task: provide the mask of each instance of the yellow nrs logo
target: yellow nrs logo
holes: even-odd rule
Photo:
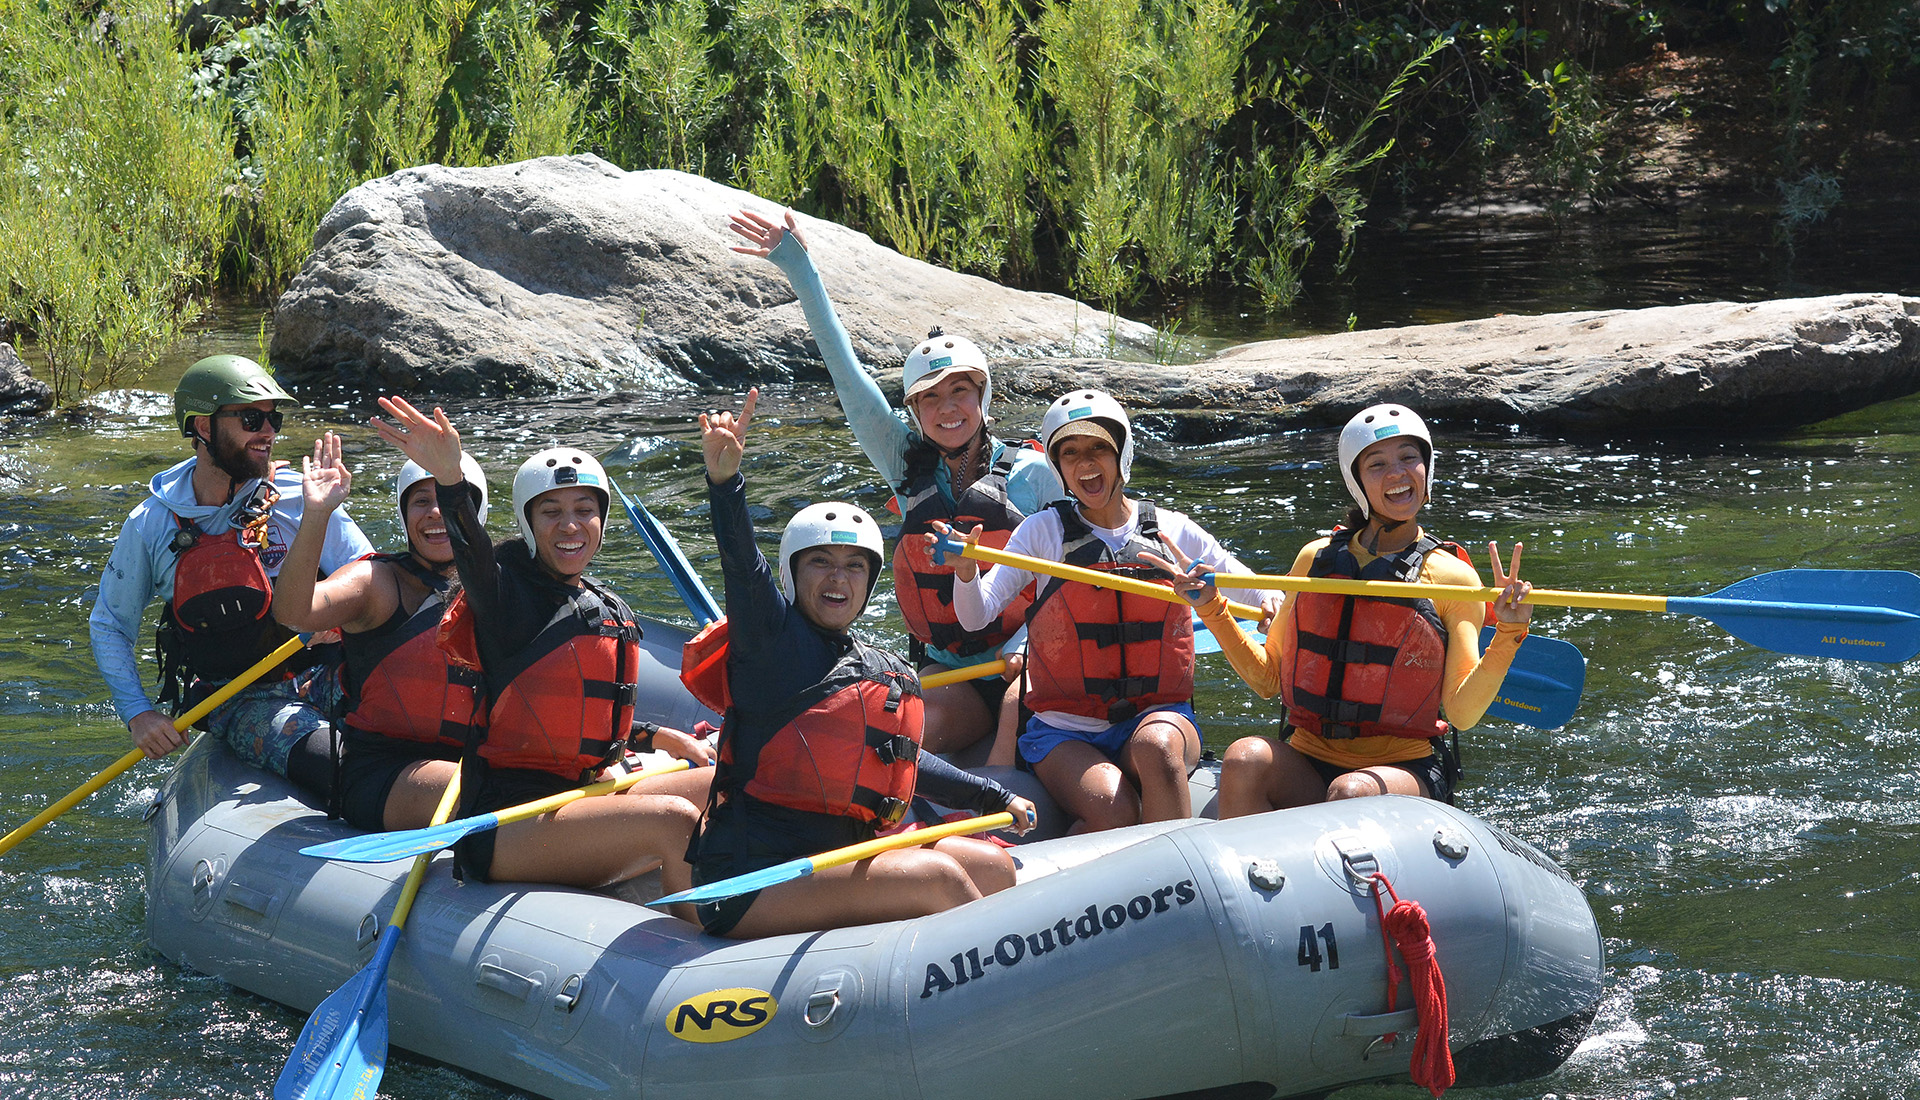
[[[673,1009],[666,1022],[669,1032],[682,1040],[698,1043],[718,1043],[730,1041],[752,1034],[771,1020],[777,1009],[776,999],[768,992],[750,988],[731,988],[714,991],[688,998]]]

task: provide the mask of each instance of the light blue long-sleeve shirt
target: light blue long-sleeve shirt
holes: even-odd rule
[[[860,447],[888,487],[897,490],[906,475],[906,454],[919,435],[905,422],[858,359],[807,250],[794,235],[787,234],[768,256],[789,279],[833,382],[839,402]],[[1040,452],[1024,448],[1017,451],[1007,478],[1008,499],[1025,516],[1066,495],[1055,471]],[[928,648],[928,658],[955,668],[997,659],[999,654],[992,650],[963,658],[942,650]],[[943,461],[935,464],[935,484],[949,505],[954,502],[950,472]],[[998,463],[1006,452],[1006,444],[996,441],[987,462]],[[1024,629],[1001,649],[1014,650],[1024,646]]]
[[[96,664],[110,691],[115,711],[123,722],[153,708],[138,668],[137,644],[146,610],[154,600],[171,601],[177,555],[169,546],[178,528],[175,515],[193,522],[208,534],[220,534],[233,528],[235,515],[252,496],[258,481],[243,483],[226,504],[211,506],[198,504],[191,481],[196,459],[192,457],[155,475],[150,484],[151,496],[136,507],[125,521],[104,569],[88,627]],[[297,471],[284,465],[275,471],[273,486],[279,495],[264,533],[260,558],[269,577],[276,577],[303,514],[302,478]],[[373,546],[343,507],[331,514],[320,563],[325,574],[373,552]]]

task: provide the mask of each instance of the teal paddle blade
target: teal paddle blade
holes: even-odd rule
[[[370,963],[320,1004],[304,1027],[294,1049],[274,1086],[274,1100],[342,1100],[375,1097],[388,1052],[387,970],[402,931],[391,924],[385,928]]]
[[[1920,575],[1899,570],[1848,570],[1792,569],[1766,573],[1743,580],[1706,597],[1668,597],[1667,611],[1704,617],[1740,640],[1777,653],[1900,664],[1920,653]]]
[[[1221,646],[1218,639],[1202,620],[1195,618],[1193,623],[1195,650],[1196,655],[1212,654],[1221,652]],[[1257,647],[1265,644],[1265,635],[1257,631],[1243,627],[1241,632],[1248,636]]]
[[[621,500],[631,524],[645,543],[696,620],[704,625],[721,617],[722,612],[717,602],[670,533],[647,509],[644,502],[630,498],[616,483],[614,487]]]
[[[728,898],[777,885],[811,875],[814,870],[813,857],[801,857],[768,868],[735,876],[660,898],[647,904],[656,908],[682,902],[706,902]]]
[[[1561,640],[1530,633],[1516,651],[1514,661],[1494,701],[1488,708],[1488,715],[1541,729],[1557,729],[1571,719],[1580,701],[1586,675],[1586,659],[1576,646]],[[1495,628],[1488,626],[1481,632],[1479,643],[1483,654],[1495,634]]]
[[[443,850],[469,834],[497,827],[498,814],[488,813],[418,829],[361,835],[305,847],[300,850],[301,855],[352,863],[386,863]]]

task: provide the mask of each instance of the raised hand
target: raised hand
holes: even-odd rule
[[[376,417],[370,418],[369,422],[383,438],[394,445],[442,484],[456,485],[462,482],[460,436],[441,408],[435,406],[431,418],[419,411],[402,397],[379,397],[378,404],[394,419],[392,425]]]
[[[732,251],[765,259],[787,234],[791,234],[804,249],[806,243],[797,226],[793,212],[787,209],[784,214],[784,226],[751,211],[744,209],[730,216],[730,228],[747,241],[746,245],[733,246]]]
[[[1141,560],[1170,575],[1172,587],[1194,605],[1209,604],[1217,593],[1217,587],[1207,578],[1212,571],[1205,563],[1188,557],[1170,538],[1163,534],[1159,537],[1173,560],[1169,561],[1144,551],[1138,555]]]
[[[1497,544],[1490,541],[1488,545],[1494,579],[1494,586],[1503,590],[1493,605],[1496,618],[1501,622],[1524,623],[1530,621],[1533,611],[1533,604],[1520,602],[1532,591],[1532,584],[1519,578],[1522,544],[1515,543],[1510,565],[1504,572]]]
[[[342,459],[341,441],[334,432],[328,431],[315,441],[312,456],[302,458],[303,480],[303,505],[307,515],[325,515],[346,502],[350,494],[352,478]]]
[[[741,411],[737,416],[729,411],[712,411],[700,414],[698,421],[702,435],[702,449],[709,481],[717,485],[729,481],[739,469],[744,455],[744,437],[758,400],[758,391],[756,387],[750,389]]]

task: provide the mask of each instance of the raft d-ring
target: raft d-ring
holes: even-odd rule
[[[1377,1037],[1363,1049],[1361,1057],[1363,1061],[1369,1060],[1374,1054],[1391,1052],[1398,1045],[1398,1033],[1393,1033]]]

